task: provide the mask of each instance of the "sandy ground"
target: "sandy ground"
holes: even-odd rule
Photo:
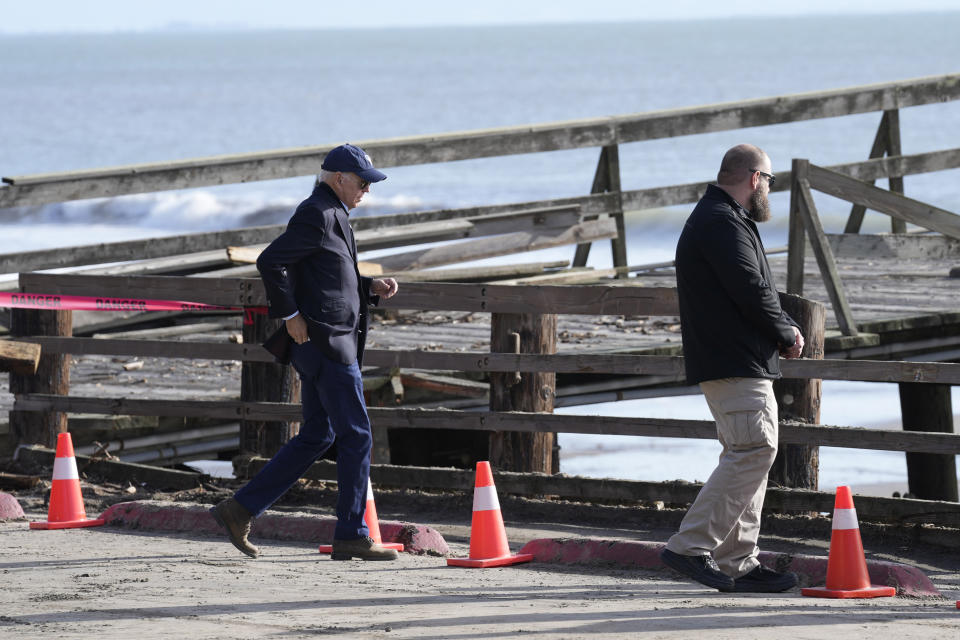
[[[654,638],[876,638],[880,637],[960,639],[960,556],[940,548],[915,548],[899,543],[868,545],[871,556],[907,561],[923,569],[948,599],[891,598],[851,601],[804,598],[796,591],[771,596],[722,594],[682,580],[675,573],[533,563],[504,568],[474,569],[447,567],[442,558],[404,554],[393,563],[335,562],[316,552],[313,544],[266,541],[257,560],[240,555],[224,539],[100,528],[31,532],[24,522],[0,523],[0,637],[15,639],[43,637],[72,638],[305,638],[309,637],[454,639],[535,637],[544,639],[649,637]],[[616,518],[605,521],[602,507],[579,512],[547,506],[538,508],[503,499],[508,536],[514,549],[537,537],[576,537],[663,540],[670,534],[667,516],[659,521],[640,514],[615,526]],[[468,555],[469,507],[458,500],[450,511],[464,511],[463,517],[444,517],[445,509],[424,510],[419,521],[442,532],[455,555]],[[826,541],[766,534],[763,548],[826,553]],[[377,499],[382,521],[404,507],[398,498],[385,493]],[[25,496],[22,502],[31,519],[45,520],[42,501]],[[304,492],[290,499],[331,503],[327,494]],[[561,523],[544,516],[550,513],[562,513]]]

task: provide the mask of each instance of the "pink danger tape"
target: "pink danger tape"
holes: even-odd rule
[[[242,308],[178,301],[101,297],[21,293],[0,293],[0,307],[38,309],[86,311],[196,311],[219,310],[242,310]]]

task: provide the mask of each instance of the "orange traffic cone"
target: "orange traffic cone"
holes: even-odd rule
[[[29,524],[30,529],[59,529],[97,526],[105,524],[103,519],[87,519],[81,492],[77,467],[71,437],[68,432],[59,433],[53,471],[52,483],[47,522],[33,522]]]
[[[521,554],[511,555],[507,539],[498,499],[488,461],[477,462],[476,470],[469,558],[447,558],[448,566],[460,566],[476,568],[491,567],[516,564],[533,560],[533,554]]]
[[[864,552],[850,489],[846,486],[839,486],[837,490],[825,587],[804,588],[800,591],[805,596],[832,598],[868,598],[896,596],[896,588],[886,586],[872,586],[868,575]]]
[[[364,520],[367,525],[370,537],[384,548],[400,551],[404,551],[404,545],[401,543],[383,543],[378,520],[371,483],[368,478],[367,493]],[[332,545],[320,545],[317,550],[321,553],[332,553]]]

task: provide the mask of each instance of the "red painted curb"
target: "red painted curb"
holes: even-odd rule
[[[107,526],[150,531],[190,532],[214,536],[225,536],[224,532],[216,523],[206,506],[165,502],[133,501],[112,505],[101,515]],[[329,543],[333,539],[336,517],[277,513],[268,511],[254,521],[250,537],[317,543]],[[402,542],[406,552],[421,555],[447,556],[450,549],[441,535],[435,530],[427,526],[409,523],[379,521],[383,542]]]
[[[21,506],[15,497],[9,494],[0,492],[0,521],[25,519],[25,515]]]
[[[637,541],[617,541],[590,539],[537,539],[527,543],[519,552],[533,555],[535,561],[542,563],[577,564],[604,564],[618,566],[622,568],[666,569],[658,557],[665,543]],[[939,591],[924,573],[915,567],[893,562],[868,560],[867,565],[872,584],[896,587],[897,595],[916,597],[943,597]],[[792,571],[798,574],[801,586],[818,586],[824,584],[827,570],[827,558],[822,556],[794,555],[771,552],[761,552],[759,558],[763,565],[778,571]]]

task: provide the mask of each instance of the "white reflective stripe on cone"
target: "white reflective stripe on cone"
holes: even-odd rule
[[[475,487],[473,506],[473,511],[483,511],[500,510],[500,507],[495,487],[491,486]]]
[[[832,530],[843,530],[858,529],[858,522],[855,508],[849,509],[835,509],[832,522]]]
[[[78,480],[79,478],[75,457],[67,458],[55,458],[52,480]]]
[[[372,484],[368,481],[366,500],[368,501],[372,501],[373,499]]]

